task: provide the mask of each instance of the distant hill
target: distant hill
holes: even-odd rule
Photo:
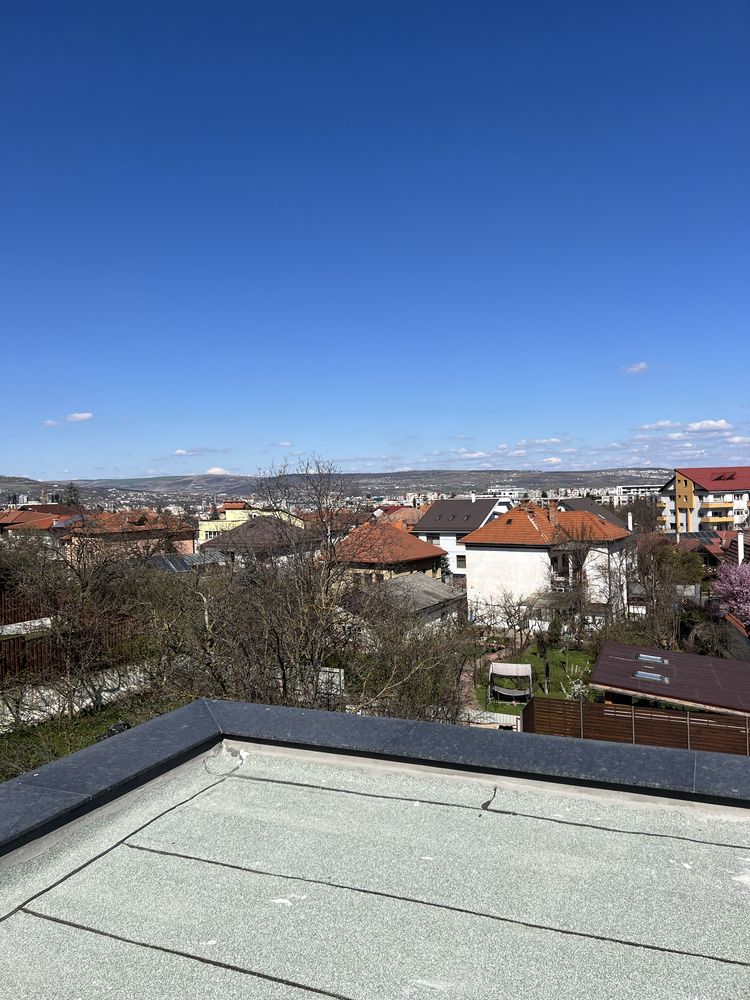
[[[560,488],[603,487],[640,483],[664,483],[673,475],[673,470],[664,468],[618,468],[603,470],[557,471],[535,470],[421,470],[369,473],[341,473],[346,492],[352,496],[384,496],[418,491],[456,493],[473,491],[484,492],[505,486],[527,489],[542,489],[553,491]],[[84,500],[124,498],[131,494],[133,501],[148,502],[150,497],[197,499],[203,497],[247,496],[256,490],[258,477],[226,475],[215,475],[140,477],[121,479],[76,480]],[[9,493],[22,493],[37,496],[41,490],[63,490],[65,482],[41,482],[22,477],[0,476],[0,501],[5,501]]]

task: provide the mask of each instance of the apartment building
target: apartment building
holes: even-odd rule
[[[662,530],[681,533],[711,530],[737,530],[747,524],[750,510],[750,467],[728,467],[689,468],[675,469],[674,475],[662,489],[658,504],[660,511],[660,523]]]

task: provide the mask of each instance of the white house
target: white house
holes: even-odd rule
[[[503,510],[507,510],[509,501],[496,498],[478,498],[473,494],[468,498],[436,500],[411,531],[423,541],[440,547],[447,553],[448,565],[455,585],[464,585],[466,572],[466,551],[463,544],[464,537],[480,528]]]
[[[624,526],[613,523],[601,514],[586,510],[560,511],[554,502],[547,508],[530,502],[522,504],[491,521],[462,539],[466,554],[467,598],[470,606],[485,614],[499,604],[506,594],[518,602],[557,592],[563,594],[570,591],[579,582],[586,586],[586,602],[592,606],[592,617],[596,616],[596,606],[621,609],[624,605],[626,594],[625,581],[626,543],[631,534]]]

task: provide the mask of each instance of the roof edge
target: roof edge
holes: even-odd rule
[[[463,771],[739,806],[750,807],[750,759],[733,755],[533,734],[482,730],[459,726],[219,700],[199,700],[0,785],[0,856],[52,831],[189,760],[225,739],[378,759]]]

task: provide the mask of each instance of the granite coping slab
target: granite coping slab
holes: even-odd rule
[[[0,856],[141,785],[227,739],[391,760],[437,767],[668,796],[750,807],[750,759],[731,755],[550,736],[471,729],[467,727],[218,700],[199,700],[0,785]]]

